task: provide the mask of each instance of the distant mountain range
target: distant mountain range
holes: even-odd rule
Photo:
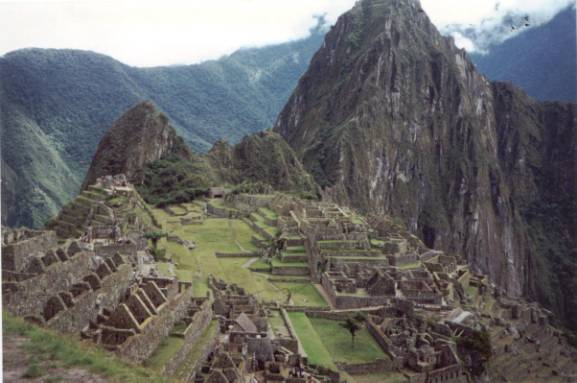
[[[492,80],[510,81],[524,89],[529,95],[540,100],[577,101],[577,46],[576,21],[577,17],[575,7],[572,6],[561,12],[548,23],[541,26],[532,28],[498,45],[490,47],[488,54],[472,54],[471,57],[479,70]]]
[[[224,58],[195,65],[148,68],[129,67],[109,57],[91,52],[74,50],[28,49],[12,52],[0,58],[0,87],[2,150],[2,223],[12,226],[39,226],[56,213],[62,205],[76,195],[99,141],[115,119],[130,107],[143,100],[151,100],[169,117],[179,134],[197,151],[205,152],[221,137],[235,143],[250,133],[270,128],[314,53],[322,43],[325,31],[319,24],[307,39],[256,49],[244,49]]]
[[[250,133],[270,128],[324,38],[325,29],[319,26],[304,40],[256,49],[244,49],[221,59],[196,65],[149,68],[129,67],[109,57],[91,52],[74,50],[28,49],[12,52],[0,58],[0,113],[2,181],[2,224],[13,226],[40,226],[77,193],[98,143],[104,133],[123,112],[142,100],[151,100],[165,113],[181,136],[198,152],[205,152],[221,137],[234,143]],[[571,8],[561,13],[548,24],[534,28],[492,48],[488,54],[471,56],[478,69],[491,79],[511,81],[522,87],[532,96],[542,100],[576,100],[575,29],[575,11]]]

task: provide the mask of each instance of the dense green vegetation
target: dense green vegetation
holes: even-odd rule
[[[0,58],[0,82],[2,162],[2,223],[14,226],[24,225],[39,227],[77,193],[98,143],[104,133],[121,114],[139,101],[150,99],[168,116],[180,135],[196,150],[205,151],[217,140],[224,137],[233,142],[239,141],[244,135],[270,127],[323,39],[324,29],[316,29],[308,39],[257,49],[244,49],[222,59],[195,65],[152,68],[136,68],[127,66],[109,57],[88,51],[29,49],[9,53]]]
[[[206,161],[198,157],[194,156],[192,160],[188,160],[175,156],[170,156],[164,159],[156,161],[148,166],[144,172],[144,179],[143,183],[137,186],[137,190],[148,203],[162,207],[171,204],[190,202],[198,197],[206,195],[208,188],[214,182],[210,175],[211,172]]]

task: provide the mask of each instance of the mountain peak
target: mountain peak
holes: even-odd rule
[[[535,101],[513,86],[492,84],[476,70],[465,51],[456,47],[452,39],[442,36],[416,1],[404,0],[363,0],[341,17],[329,33],[278,119],[275,128],[289,143],[327,197],[360,210],[387,214],[398,217],[430,247],[467,255],[474,268],[489,275],[493,281],[511,296],[527,295],[537,298],[559,313],[569,313],[575,305],[567,288],[554,292],[544,285],[569,286],[569,282],[556,275],[545,281],[532,274],[536,263],[543,262],[540,252],[543,245],[531,239],[550,236],[551,244],[562,244],[558,256],[564,258],[575,243],[569,236],[561,242],[546,231],[537,234],[530,231],[539,226],[546,227],[551,223],[534,218],[537,205],[540,217],[556,217],[559,222],[568,221],[576,208],[568,203],[566,211],[555,211],[542,206],[544,200],[569,197],[567,180],[575,180],[574,150],[561,137],[575,138],[574,106],[553,108]],[[544,176],[555,161],[562,163],[550,176]],[[546,151],[551,142],[558,142],[554,153]],[[577,329],[577,322],[567,322]]]
[[[141,181],[141,172],[144,166],[157,160],[168,154],[186,157],[190,156],[189,150],[169,122],[167,117],[159,111],[151,101],[143,101],[132,107],[120,117],[106,133],[100,142],[84,182],[83,189],[92,184],[97,178],[105,175],[126,174],[130,182],[137,183]]]

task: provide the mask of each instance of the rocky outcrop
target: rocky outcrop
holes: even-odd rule
[[[451,39],[441,36],[416,0],[362,0],[349,12],[341,16],[326,38],[278,119],[275,128],[295,150],[305,166],[329,197],[367,212],[385,213],[398,217],[429,246],[456,254],[465,254],[474,268],[487,274],[511,296],[525,294],[542,302],[567,318],[575,317],[574,283],[577,268],[575,262],[576,215],[575,190],[577,186],[576,123],[577,108],[574,104],[538,103],[513,86],[490,82],[478,73],[465,52],[457,48]]]
[[[130,109],[120,117],[106,133],[99,144],[83,184],[83,189],[95,182],[98,177],[125,173],[131,183],[138,184],[142,182],[144,167],[170,153],[185,158],[189,157],[190,153],[183,141],[169,123],[167,117],[156,109],[152,102],[141,102]]]
[[[245,137],[240,143],[233,146],[222,140],[215,144],[207,156],[221,183],[238,184],[246,181],[255,183],[256,182],[268,185],[276,190],[287,191],[298,191],[316,193],[317,187],[312,177],[305,169],[293,150],[279,134],[271,131],[265,131]]]

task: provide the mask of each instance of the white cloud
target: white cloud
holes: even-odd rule
[[[460,48],[469,51],[474,51],[475,49],[475,45],[473,41],[462,34],[458,32],[454,32],[450,34],[454,39],[455,45]]]
[[[46,0],[42,1],[18,0],[10,1],[0,0],[0,54],[26,47],[59,48],[71,48],[92,50],[110,55],[128,64],[142,66],[163,65],[175,63],[190,63],[216,58],[245,46],[261,46],[305,37],[316,22],[315,15],[327,14],[328,21],[334,22],[338,16],[353,6],[351,0],[195,0],[167,0],[157,1],[135,0]]]
[[[315,24],[315,15],[327,14],[328,22],[333,23],[339,15],[354,5],[354,0],[0,0],[0,54],[27,47],[88,49],[110,55],[128,64],[142,66],[166,65],[177,63],[194,63],[228,54],[241,47],[266,45],[305,37]],[[423,7],[437,26],[447,34],[458,33],[457,39],[466,49],[475,50],[485,40],[490,40],[506,14],[530,14],[535,23],[547,21],[572,0],[501,0],[497,10],[497,0],[421,0]],[[475,34],[464,31],[470,23]],[[502,33],[497,33],[498,38],[503,38]]]
[[[442,33],[453,36],[457,45],[470,51],[484,51],[493,44],[501,42],[531,28],[541,25],[549,21],[562,10],[575,3],[575,0],[471,0],[467,1],[461,0],[421,0],[422,6]],[[528,27],[525,19],[528,15]]]

